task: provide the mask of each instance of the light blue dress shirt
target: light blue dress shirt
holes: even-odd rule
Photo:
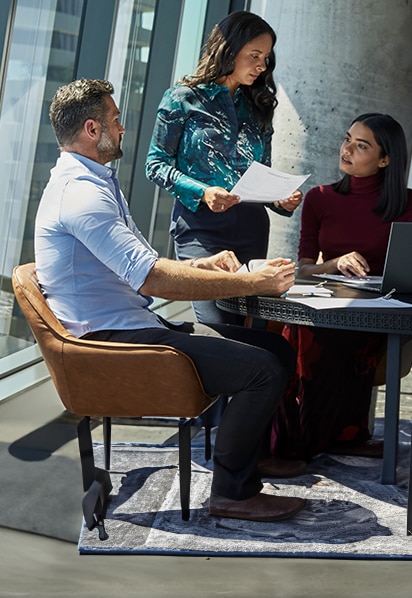
[[[51,176],[41,199],[36,219],[35,234],[35,257],[38,279],[51,309],[66,328],[77,337],[93,331],[112,329],[133,329],[164,326],[154,313],[148,308],[154,300],[138,292],[159,256],[145,239],[134,223],[123,195],[120,190],[115,170],[74,153],[62,152],[55,166],[51,171]]]

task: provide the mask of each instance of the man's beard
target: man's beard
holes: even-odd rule
[[[110,136],[106,125],[102,123],[102,128],[101,137],[97,145],[97,150],[100,154],[105,163],[121,158],[123,156],[123,152],[120,146],[120,141],[118,145]]]

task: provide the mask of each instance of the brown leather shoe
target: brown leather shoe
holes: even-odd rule
[[[288,460],[272,456],[258,462],[258,471],[262,477],[270,478],[274,477],[285,478],[292,478],[301,475],[306,472],[307,463],[302,460]]]
[[[276,496],[268,494],[260,493],[250,498],[242,500],[235,500],[212,494],[210,498],[209,513],[213,516],[265,522],[277,521],[291,518],[303,508],[305,504],[305,500],[300,498],[292,497]]]
[[[373,440],[371,439],[357,444],[344,443],[330,447],[326,452],[332,454],[337,454],[351,456],[357,456],[375,458],[383,458],[384,444],[383,440]]]

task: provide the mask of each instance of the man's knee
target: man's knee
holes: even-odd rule
[[[273,387],[274,392],[285,387],[290,376],[290,370],[279,356],[264,350],[258,351],[257,360],[251,360],[249,364],[254,374],[256,380],[259,380],[259,383]]]

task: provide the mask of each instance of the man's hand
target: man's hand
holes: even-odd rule
[[[209,270],[217,270],[229,272],[236,272],[241,266],[241,264],[233,251],[225,250],[213,255],[208,257],[196,258],[193,260],[191,260],[192,265],[198,268]]]
[[[256,284],[256,294],[262,294],[266,295],[279,296],[286,292],[294,284],[295,278],[295,272],[296,264],[289,259],[281,258],[275,258],[266,262],[256,269],[251,272],[249,276],[256,277],[255,286]]]
[[[251,277],[252,284],[256,286],[255,294],[275,295],[276,296],[283,294],[294,284],[296,264],[289,259],[283,258],[276,258],[267,260],[251,272],[243,273],[242,276],[246,274],[247,277]],[[238,271],[241,265],[235,254],[231,251],[226,250],[209,257],[192,259],[192,265],[203,270],[222,271],[234,273]]]
[[[207,204],[210,210],[217,213],[224,212],[231,207],[239,203],[240,197],[234,194],[232,194],[220,187],[215,186],[213,187],[208,187],[205,191],[201,201]]]

